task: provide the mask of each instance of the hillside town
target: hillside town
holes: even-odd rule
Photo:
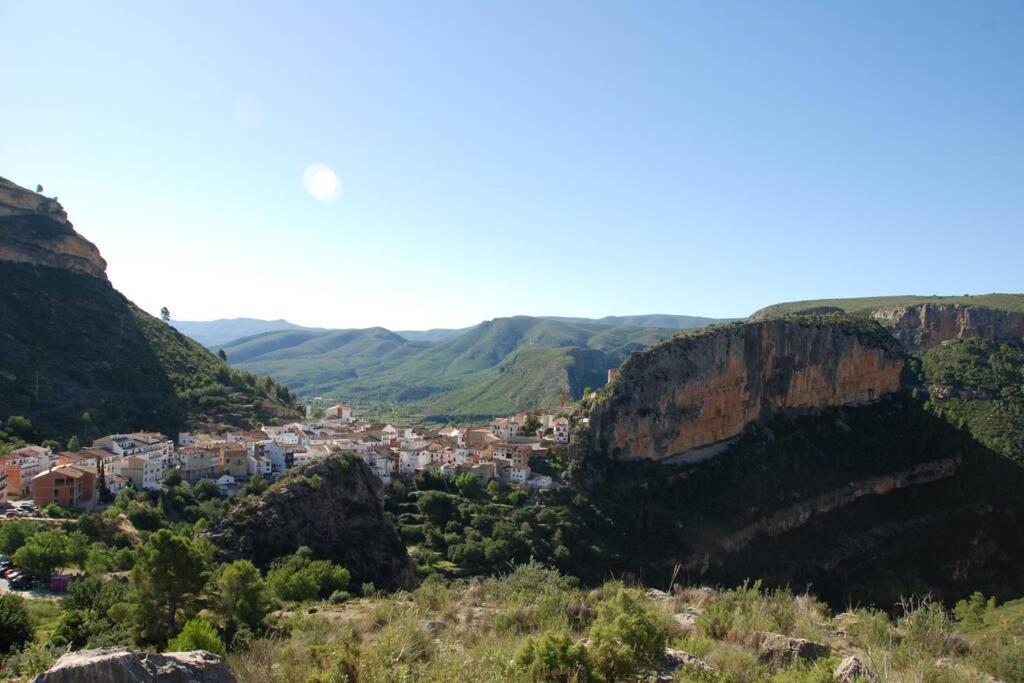
[[[214,481],[225,496],[242,492],[254,477],[271,483],[290,469],[337,452],[352,452],[361,456],[385,485],[426,471],[453,479],[462,473],[470,473],[484,485],[493,480],[512,486],[547,488],[558,485],[550,476],[531,472],[530,459],[545,455],[549,449],[569,444],[569,421],[565,416],[543,411],[527,411],[478,425],[452,426],[441,428],[413,427],[355,419],[349,406],[335,405],[325,409],[323,416],[277,426],[264,426],[258,430],[218,433],[180,432],[175,441],[160,433],[143,431],[105,436],[78,450],[57,451],[45,446],[29,445],[0,456],[0,507],[10,499],[30,500],[39,507],[53,503],[62,507],[92,510],[98,505],[103,490],[114,496],[127,485],[138,490],[157,490],[172,470],[187,482]]]

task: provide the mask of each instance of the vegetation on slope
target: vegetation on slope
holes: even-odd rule
[[[485,322],[452,339],[441,342],[412,342],[381,328],[330,331],[325,333],[277,332],[244,339],[224,347],[230,363],[263,374],[270,374],[302,395],[328,395],[358,405],[363,413],[415,415],[440,420],[494,415],[531,407],[555,405],[563,390],[578,398],[584,387],[603,385],[608,368],[617,367],[627,354],[673,334],[675,330],[652,327],[588,325],[519,316]]]
[[[811,300],[779,303],[758,310],[751,315],[752,320],[791,314],[834,312],[843,312],[855,314],[862,314],[883,308],[930,303],[935,304],[963,304],[983,306],[996,309],[1020,312],[1024,312],[1024,294],[995,293],[980,295],[942,296],[901,295],[890,296]]]
[[[28,416],[39,433],[64,439],[75,434],[87,440],[104,433],[145,428],[173,433],[191,423],[240,426],[295,414],[290,391],[272,380],[233,369],[203,347],[162,322],[140,310],[102,279],[54,268],[0,262],[0,277],[6,284],[0,307],[0,414]]]
[[[992,342],[979,339],[952,340],[920,354],[920,374],[928,392],[927,407],[956,426],[967,431],[988,447],[1024,465],[1024,362],[1024,345]]]

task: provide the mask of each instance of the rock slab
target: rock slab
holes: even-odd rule
[[[158,681],[168,683],[238,683],[236,679],[221,657],[202,650],[159,654],[135,652],[127,648],[113,647],[73,652],[64,655],[47,671],[36,678],[36,683],[129,683]]]

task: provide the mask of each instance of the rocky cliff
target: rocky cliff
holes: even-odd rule
[[[73,433],[86,441],[106,433],[143,428],[173,433],[192,424],[214,429],[221,425],[244,427],[252,421],[299,416],[281,387],[256,382],[256,377],[235,372],[216,356],[161,321],[139,309],[111,286],[105,276],[105,263],[91,243],[75,233],[61,206],[53,201],[0,178],[0,422],[15,414],[28,417],[36,428],[35,438],[68,439]]]
[[[815,316],[733,324],[674,338],[632,356],[623,364],[617,381],[608,386],[596,402],[589,416],[589,443],[603,455],[618,460],[643,458],[661,460],[717,444],[738,436],[747,425],[780,411],[807,413],[828,407],[866,403],[898,390],[904,361],[897,343],[876,323],[838,316]]]
[[[106,264],[95,245],[75,232],[62,206],[56,201],[21,187],[0,177],[0,261],[41,265],[82,273],[106,280]]]
[[[317,558],[330,560],[345,566],[357,581],[372,581],[376,586],[388,589],[409,588],[415,583],[414,565],[391,522],[384,513],[382,484],[361,458],[337,454],[293,470],[261,496],[242,498],[226,516],[226,521],[211,531],[211,538],[228,559],[248,558],[264,568],[278,557],[294,553],[301,546],[308,546]]]
[[[928,303],[924,304],[884,308],[872,312],[872,318],[891,329],[893,333],[908,350],[927,349],[952,339],[978,338],[990,341],[1019,341],[1024,335],[1024,313],[1002,310],[980,306],[961,304]]]

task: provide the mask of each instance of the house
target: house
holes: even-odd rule
[[[228,474],[224,474],[217,479],[216,482],[221,491],[222,495],[232,495],[238,492],[240,488],[236,482],[235,478]]]
[[[96,485],[97,473],[87,468],[73,465],[63,465],[34,475],[31,484],[33,502],[40,506],[55,503],[64,507],[92,509],[95,505],[97,489]]]
[[[505,478],[509,483],[516,484],[525,484],[530,475],[530,471],[529,467],[518,467],[513,465],[506,470],[505,474]]]
[[[553,430],[554,442],[557,444],[568,444],[570,439],[569,432],[569,420],[563,416],[555,420],[553,424]]]
[[[336,419],[347,422],[351,419],[351,411],[350,407],[339,404],[330,407],[325,410],[325,419]]]
[[[236,481],[242,479],[246,479],[251,475],[250,466],[250,456],[247,449],[244,445],[236,444],[225,444],[218,447],[219,465],[220,472],[226,475],[230,475]]]
[[[210,449],[191,446],[187,446],[175,452],[172,462],[179,468],[182,476],[188,483],[195,483],[202,479],[215,479],[221,473],[219,456]]]
[[[15,497],[26,497],[31,495],[31,481],[32,477],[49,467],[48,448],[41,456],[34,446],[18,449],[0,457],[0,467],[4,472],[7,479],[7,495]]]
[[[495,418],[490,424],[490,431],[502,441],[511,441],[520,435],[520,425],[512,418]]]
[[[128,434],[117,434],[109,435],[93,441],[92,447],[103,449],[118,457],[124,457],[136,455],[157,456],[164,456],[169,457],[173,452],[173,442],[159,432],[136,432]]]
[[[133,484],[138,490],[160,490],[166,461],[161,458],[149,458],[139,455],[134,455],[113,461],[111,465],[114,472]]]

